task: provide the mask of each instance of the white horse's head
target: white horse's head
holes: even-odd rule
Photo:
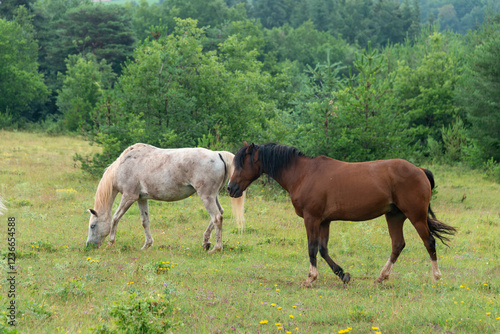
[[[111,223],[110,219],[108,215],[99,216],[95,210],[89,209],[90,214],[91,214],[89,222],[88,238],[86,244],[88,246],[92,244],[98,247],[102,244],[103,240],[108,236],[111,230]]]

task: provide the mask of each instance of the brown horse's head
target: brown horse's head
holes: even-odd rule
[[[234,172],[230,179],[227,189],[231,197],[241,197],[246,188],[262,174],[261,164],[259,158],[258,148],[253,143],[249,146],[245,141],[245,146],[238,151],[234,158]]]

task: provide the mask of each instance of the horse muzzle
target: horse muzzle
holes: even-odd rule
[[[86,244],[86,248],[90,248],[88,247],[94,248],[98,248],[100,247],[100,243],[96,241],[91,241],[87,240]]]
[[[230,197],[237,198],[242,196],[243,192],[243,191],[239,186],[238,184],[232,183],[234,184],[229,183],[227,190],[230,196]]]

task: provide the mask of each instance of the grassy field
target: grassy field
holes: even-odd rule
[[[379,285],[373,283],[390,254],[390,238],[383,218],[367,222],[339,222],[331,224],[330,251],[335,261],[352,275],[351,283],[344,285],[331,271],[324,260],[319,259],[319,278],[313,289],[301,289],[300,284],[306,277],[309,269],[305,229],[288,199],[261,185],[250,186],[246,206],[246,231],[240,235],[231,216],[230,199],[223,194],[221,201],[226,211],[223,232],[224,252],[210,256],[201,249],[202,235],[210,219],[197,196],[175,203],[150,202],[151,228],[155,243],[148,251],[141,251],[144,235],[137,206],[133,206],[120,222],[115,246],[85,250],[89,216],[85,209],[92,208],[98,179],[85,175],[72,160],[74,153],[87,154],[98,150],[80,139],[0,131],[0,194],[4,197],[8,211],[0,220],[0,245],[3,271],[0,290],[0,302],[4,315],[10,302],[7,259],[8,217],[14,217],[16,225],[16,328],[19,333],[108,333],[121,326],[124,331],[146,319],[145,325],[167,324],[173,333],[496,333],[500,331],[500,185],[487,180],[480,172],[440,166],[427,166],[434,172],[438,192],[432,203],[438,218],[460,229],[448,248],[439,243],[437,250],[443,279],[435,284],[432,280],[430,261],[425,249],[410,223],[405,224],[406,246],[387,283]],[[1,332],[12,328],[2,319]]]

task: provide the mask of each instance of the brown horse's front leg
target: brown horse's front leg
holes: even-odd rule
[[[308,247],[310,262],[309,274],[306,280],[302,283],[302,287],[312,287],[312,283],[316,281],[318,277],[317,260],[317,256],[318,250],[328,264],[336,275],[346,284],[350,281],[350,273],[344,273],[343,269],[334,262],[329,255],[327,246],[329,235],[329,228],[330,222],[328,221],[321,222],[321,220],[309,217],[310,218],[305,218],[305,222],[308,239]]]
[[[305,288],[311,288],[313,283],[318,279],[317,259],[317,255],[319,247],[319,243],[318,239],[319,233],[319,226],[320,222],[316,219],[312,217],[304,217],[304,221],[306,229],[308,242],[308,251],[310,263],[309,273],[308,276],[301,286]]]
[[[312,283],[316,281],[318,276],[318,272],[317,267],[310,264],[310,266],[309,273],[307,278],[301,285],[301,287],[306,288],[310,288],[312,287]]]
[[[344,273],[343,269],[333,261],[328,252],[328,246],[327,248],[329,237],[329,232],[330,222],[326,221],[320,224],[319,243],[319,251],[321,255],[325,260],[328,264],[334,273],[341,279],[343,283],[347,284],[350,280],[350,273]]]

